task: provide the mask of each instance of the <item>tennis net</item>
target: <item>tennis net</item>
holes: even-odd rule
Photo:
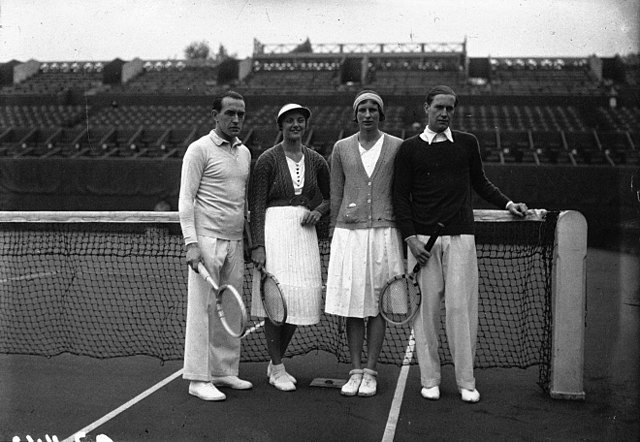
[[[65,353],[101,358],[140,355],[154,356],[164,361],[181,359],[183,355],[186,310],[187,270],[177,213],[147,212],[1,212],[0,220],[0,353],[52,356]],[[502,211],[476,211],[476,238],[480,280],[479,323],[476,368],[540,366],[539,385],[548,388],[552,348],[552,275],[557,211],[516,221]],[[340,362],[349,362],[345,319],[323,313],[319,324],[300,328],[294,337],[287,356],[325,350],[335,355]],[[404,360],[411,333],[411,326],[389,327],[379,362],[399,365],[416,363],[415,358]],[[260,317],[251,319],[252,332],[243,339],[241,360],[246,361],[265,361],[269,360]],[[452,363],[443,320],[440,332],[442,364]],[[247,263],[243,294],[246,305],[250,305],[252,264]],[[324,277],[329,260],[330,244],[327,238],[319,240]]]

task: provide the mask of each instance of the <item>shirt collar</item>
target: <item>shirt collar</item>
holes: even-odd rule
[[[225,139],[221,138],[216,132],[215,129],[212,129],[209,135],[214,144],[215,144],[219,147],[223,146],[225,144],[229,145],[232,148],[236,147],[243,143],[236,137],[234,139],[232,143],[231,143]]]
[[[434,142],[440,142],[445,141],[442,136],[438,137],[438,135],[443,135],[448,141],[453,142],[452,130],[448,126],[444,131],[439,133],[432,131],[427,125],[424,131],[420,134],[420,138],[426,142],[430,145]]]

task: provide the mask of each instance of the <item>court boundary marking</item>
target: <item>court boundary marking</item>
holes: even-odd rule
[[[406,349],[402,367],[401,368],[389,413],[388,418],[382,438],[382,442],[392,442],[394,439],[400,412],[406,388],[406,384],[413,357],[415,346],[414,332],[412,328],[409,341]]]
[[[174,380],[183,374],[183,369],[181,369],[166,378],[136,396],[92,423],[75,432],[70,436],[64,439],[62,442],[75,442],[76,435],[87,434],[109,421],[146,398]],[[254,326],[247,331],[247,334],[253,333],[264,325],[264,321],[261,321],[260,323]]]
[[[409,371],[411,367],[410,363],[413,357],[415,346],[414,330],[412,329],[400,372],[394,393],[383,435],[382,442],[392,442],[394,439],[407,381]],[[184,373],[182,368],[110,412],[97,420],[77,431],[63,440],[62,442],[74,442],[78,436],[85,435],[106,423],[143,400],[179,377]],[[262,321],[248,330],[247,334],[253,333],[263,327],[265,321]]]

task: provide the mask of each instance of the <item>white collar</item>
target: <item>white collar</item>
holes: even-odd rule
[[[235,137],[233,141],[234,142],[230,142],[225,139],[221,137],[216,133],[215,129],[214,129],[210,131],[210,137],[214,143],[215,144],[220,147],[225,144],[227,144],[232,148],[236,147],[241,144],[242,144],[239,138]]]
[[[435,141],[436,142],[445,141],[440,138],[439,140],[435,140],[438,135],[441,134],[445,136],[448,141],[453,142],[452,130],[448,127],[442,132],[435,132],[430,129],[427,124],[424,131],[420,134],[420,138],[426,142],[430,145]]]

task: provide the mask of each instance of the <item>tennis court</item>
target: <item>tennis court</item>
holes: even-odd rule
[[[169,441],[216,440],[260,441],[287,440],[389,440],[402,441],[427,440],[637,440],[639,435],[638,420],[638,349],[640,305],[638,286],[640,263],[637,255],[590,249],[587,256],[587,318],[584,372],[585,401],[560,401],[549,398],[538,385],[539,368],[485,368],[476,371],[478,387],[482,395],[481,403],[473,405],[463,403],[456,392],[451,365],[444,368],[441,401],[431,402],[421,399],[418,366],[379,365],[379,393],[373,398],[344,398],[336,388],[309,386],[315,378],[344,379],[350,367],[321,349],[288,359],[287,367],[299,380],[299,389],[292,393],[278,392],[267,383],[265,362],[245,362],[241,364],[241,376],[254,382],[254,389],[249,391],[226,390],[228,400],[221,403],[208,403],[189,396],[186,383],[179,375],[181,361],[160,362],[156,357],[140,356],[102,359],[64,354],[50,358],[24,355],[0,355],[0,395],[0,440],[10,440],[14,436],[39,438],[55,434],[62,440],[85,428],[92,440],[99,434],[105,434],[115,441],[158,440]],[[397,346],[400,353],[407,350],[400,344],[387,339],[386,346]]]

